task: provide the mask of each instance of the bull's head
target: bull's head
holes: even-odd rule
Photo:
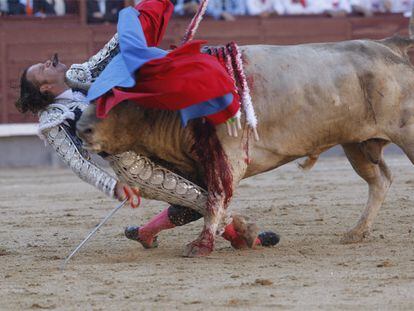
[[[105,152],[109,154],[114,154],[123,152],[131,149],[134,142],[134,137],[137,133],[134,128],[130,128],[139,122],[139,119],[136,113],[138,108],[137,105],[126,103],[122,103],[124,104],[118,105],[111,110],[106,118],[100,119],[96,117],[96,104],[90,104],[84,111],[76,126],[78,136],[83,142],[83,147],[88,150],[96,153],[101,152]]]

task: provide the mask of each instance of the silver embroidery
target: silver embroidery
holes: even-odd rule
[[[57,126],[46,130],[43,133],[48,143],[56,152],[61,159],[83,180],[90,184],[95,186],[109,196],[114,198],[114,191],[117,180],[115,179],[106,172],[98,167],[90,161],[89,154],[84,150],[79,148],[76,143],[74,138],[66,130],[63,126]]]
[[[66,73],[66,79],[67,83],[71,88],[85,90],[86,92],[99,75],[105,68],[110,61],[119,53],[119,47],[118,34],[115,34],[112,38],[98,53],[93,56],[87,61],[81,64],[73,64],[70,68]]]
[[[128,185],[139,188],[141,193],[145,198],[158,200],[191,208],[204,215],[207,201],[207,191],[178,175],[154,163],[146,157],[138,155],[133,152],[127,152],[107,158],[119,179]],[[89,153],[82,148],[77,137],[72,137],[69,132],[65,130],[65,119],[74,119],[74,112],[77,107],[83,111],[87,105],[80,96],[75,100],[61,100],[51,105],[39,115],[40,119],[39,129],[44,139],[48,142],[67,165],[83,180],[93,185],[112,197],[114,196],[114,190],[117,180],[91,162]]]
[[[39,114],[39,136],[49,144],[56,152],[61,159],[83,180],[96,187],[111,197],[114,197],[114,191],[117,180],[91,162],[89,153],[81,147],[81,142],[76,136],[74,137],[65,129],[66,125],[66,120],[75,120],[75,111],[78,107],[82,112],[87,106],[86,98],[80,93],[72,92],[73,100],[65,98],[58,99]]]
[[[107,158],[110,162],[111,166],[120,180],[131,186],[139,188],[142,196],[147,198],[184,206],[191,208],[203,215],[206,215],[207,192],[199,186],[164,168],[155,164],[150,160],[133,152],[127,152],[117,155],[111,156]]]
[[[65,120],[74,120],[75,116],[75,111],[77,107],[82,111],[86,108],[88,104],[84,95],[78,92],[72,92],[73,100],[64,98],[56,99],[54,103],[49,105],[47,108],[39,113],[39,121],[38,134],[40,138],[44,139],[42,132],[47,129],[49,129],[65,122]]]

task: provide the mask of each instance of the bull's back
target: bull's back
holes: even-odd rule
[[[365,40],[356,40],[336,43],[310,44],[291,46],[246,46],[242,48],[245,62],[245,68],[255,109],[258,116],[261,141],[255,144],[256,155],[263,163],[263,158],[267,155],[276,159],[284,158],[281,163],[293,158],[311,154],[316,154],[334,145],[365,140],[371,137],[387,138],[387,134],[383,129],[382,122],[388,122],[390,118],[398,119],[397,111],[401,94],[401,84],[407,83],[411,84],[414,79],[413,71],[406,57],[380,42]],[[269,165],[278,166],[274,164],[266,164],[258,170],[270,169]],[[408,75],[409,82],[405,81]]]
[[[398,105],[400,78],[400,67],[408,67],[391,49],[374,41],[359,40],[337,43],[300,45],[296,46],[249,46],[244,48],[246,60],[246,70],[252,92],[253,102],[261,124],[260,131],[271,131],[274,135],[265,134],[266,139],[274,136],[300,139],[301,136],[307,141],[305,145],[314,145],[318,142],[331,143],[340,143],[344,140],[357,140],[375,130],[381,115],[393,110],[393,105]],[[409,72],[413,76],[411,68],[407,68]],[[385,101],[387,106],[383,107]]]

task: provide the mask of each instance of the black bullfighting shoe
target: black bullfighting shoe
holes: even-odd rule
[[[279,243],[280,239],[280,236],[277,234],[271,231],[263,231],[265,232],[261,232],[258,236],[259,241],[260,240],[262,246],[267,247],[275,246],[275,245]]]
[[[158,247],[158,243],[157,239],[158,237],[156,236],[151,239],[145,240],[140,238],[139,233],[139,228],[141,227],[135,226],[128,226],[130,227],[126,227],[124,232],[126,237],[129,239],[136,241],[142,244],[143,247],[147,249],[156,248]]]

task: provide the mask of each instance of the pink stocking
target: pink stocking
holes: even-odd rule
[[[154,238],[158,233],[164,230],[174,228],[175,226],[170,220],[168,213],[168,207],[159,214],[153,217],[148,223],[143,226],[139,228],[139,239],[144,243],[151,245]]]

